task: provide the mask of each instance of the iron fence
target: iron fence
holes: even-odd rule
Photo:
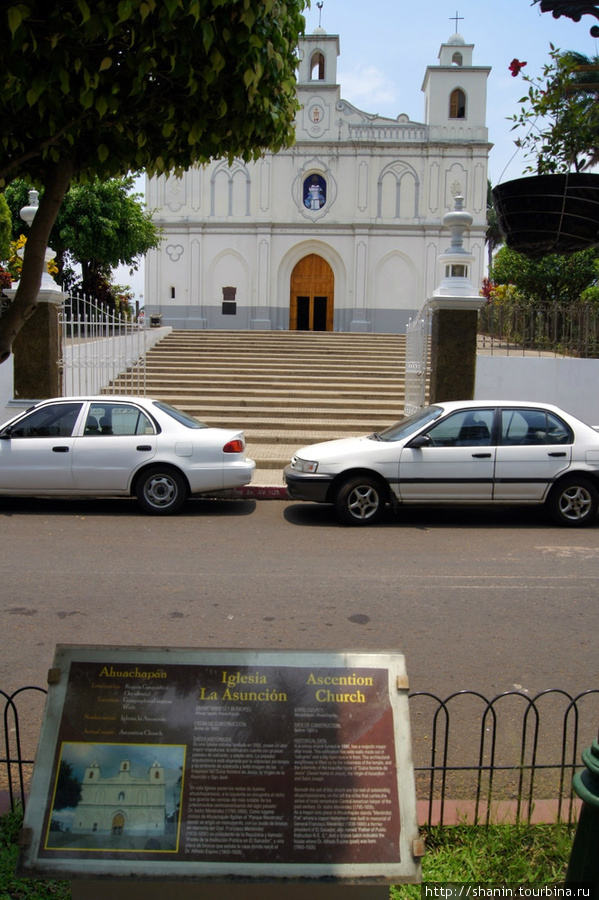
[[[414,413],[425,405],[428,382],[430,374],[430,341],[431,313],[429,308],[426,304],[414,319],[410,319],[406,329],[405,395],[404,400],[404,412],[406,416]]]
[[[118,393],[146,395],[146,383],[147,323],[145,317],[139,320],[84,295],[67,295],[60,314],[62,334],[62,357],[59,362],[63,375],[63,395],[99,394],[118,378]]]
[[[431,825],[447,825],[460,821],[485,825],[495,822],[574,821],[578,808],[571,789],[571,775],[580,765],[580,752],[596,738],[599,719],[599,688],[573,696],[563,690],[553,689],[531,696],[522,691],[508,691],[489,699],[474,691],[459,691],[443,699],[429,692],[416,692],[410,695],[412,742],[420,822]],[[4,735],[0,759],[0,789],[11,808],[26,799],[46,690],[28,685],[9,694],[1,690]]]
[[[557,303],[536,305],[507,301],[490,301],[480,310],[478,327],[479,339],[478,349],[492,353],[527,355],[531,354],[583,358],[599,358],[599,306],[594,303],[576,303],[565,305]]]

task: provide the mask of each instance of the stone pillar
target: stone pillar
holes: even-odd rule
[[[431,369],[429,395],[431,403],[452,400],[472,399],[474,395],[476,363],[477,327],[478,314],[477,309],[458,307],[433,309],[430,355],[431,361]]]
[[[455,199],[455,209],[444,216],[443,224],[452,231],[451,245],[445,253],[439,256],[439,261],[444,267],[444,277],[428,303],[428,307],[432,314],[431,344],[430,348],[431,370],[429,395],[431,403],[452,400],[473,400],[475,387],[478,311],[486,301],[475,290],[469,280],[469,270],[474,258],[463,248],[463,233],[472,223],[473,217],[463,209],[463,198],[458,195]]]
[[[14,399],[41,400],[62,395],[61,348],[61,333],[59,321],[59,311],[63,296],[62,291],[55,292],[59,297],[58,303],[40,296],[45,291],[39,291],[36,312],[29,318],[17,336],[13,344],[14,360]]]

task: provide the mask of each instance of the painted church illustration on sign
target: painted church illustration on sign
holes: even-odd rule
[[[422,87],[425,97],[424,123],[413,121],[404,113],[393,120],[364,112],[342,99],[336,79],[340,36],[327,34],[321,27],[300,41],[297,91],[301,108],[296,119],[296,143],[291,149],[264,156],[254,163],[216,161],[186,173],[182,179],[160,178],[147,181],[147,202],[163,232],[163,243],[146,258],[145,291],[146,314],[162,314],[162,324],[185,329],[241,329],[400,332],[441,280],[437,258],[449,245],[449,234],[442,226],[443,216],[454,207],[455,195],[461,195],[474,219],[467,241],[475,261],[470,281],[476,286],[483,276],[489,142],[486,124],[486,90],[489,67],[473,65],[473,46],[457,33],[441,46],[437,64],[427,66]]]
[[[165,777],[164,768],[156,761],[142,777],[133,776],[130,760],[124,759],[120,761],[119,771],[113,776],[104,775],[97,761],[86,768],[81,785],[81,798],[76,808],[72,829],[73,833],[93,834],[119,836],[124,834],[161,835],[165,832],[166,810]]]

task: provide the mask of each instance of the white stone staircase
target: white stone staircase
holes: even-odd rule
[[[372,432],[393,423],[403,415],[404,393],[405,339],[403,335],[349,333],[181,330],[172,332],[150,350],[147,357],[146,395],[165,400],[192,414],[208,425],[239,428],[245,432],[249,456],[256,460],[257,469],[253,482],[257,484],[282,484],[282,470],[300,446],[323,440]],[[118,379],[110,389],[120,391]]]

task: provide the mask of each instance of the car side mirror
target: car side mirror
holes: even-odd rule
[[[413,449],[420,449],[431,446],[432,442],[430,437],[426,434],[416,436],[412,441],[410,441],[407,445],[408,448]]]
[[[12,428],[9,427],[1,432],[0,433],[0,439],[10,439],[10,438],[12,434]]]

